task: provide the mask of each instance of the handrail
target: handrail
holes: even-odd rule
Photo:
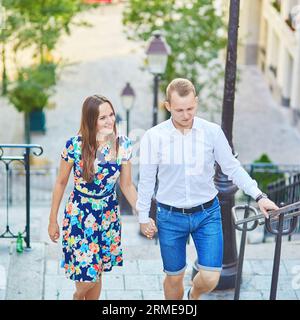
[[[25,233],[25,237],[26,247],[30,249],[30,155],[31,151],[35,156],[39,156],[43,153],[43,149],[40,145],[34,144],[0,144],[0,162],[4,163],[6,171],[6,231],[0,234],[0,238],[18,238],[10,229],[9,222],[9,194],[8,196],[9,188],[9,179],[11,171],[10,166],[14,161],[18,161],[22,163],[25,169],[26,183],[26,190],[25,188],[26,196],[26,223],[25,230],[23,234]],[[10,155],[4,156],[5,149],[24,149],[24,152],[22,156],[14,156]],[[35,152],[34,149],[38,149]]]

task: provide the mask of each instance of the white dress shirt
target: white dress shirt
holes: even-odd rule
[[[261,192],[256,183],[243,168],[238,160],[233,156],[231,148],[221,127],[216,124],[195,116],[192,128],[185,135],[174,127],[171,118],[146,131],[141,141],[140,148],[140,163],[138,191],[137,209],[139,213],[139,223],[147,223],[149,220],[149,213],[154,192],[157,172],[158,186],[155,197],[157,201],[172,206],[182,208],[190,208],[204,203],[213,199],[219,193],[214,184],[215,166],[215,160],[220,166],[223,173],[227,175],[229,179],[247,194],[255,199]]]

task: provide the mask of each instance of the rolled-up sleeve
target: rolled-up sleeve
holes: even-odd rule
[[[232,153],[232,150],[224,133],[221,127],[219,125],[218,127],[214,144],[214,153],[215,159],[221,168],[223,173],[227,175],[229,179],[247,194],[251,196],[254,200],[262,192],[258,187],[257,182],[251,178],[244,168],[242,167],[240,162],[236,159]]]
[[[158,165],[157,149],[151,138],[149,131],[147,131],[141,140],[140,147],[139,177],[138,190],[137,211],[138,209],[139,221],[141,223],[145,223],[149,222],[149,214],[151,206],[151,202],[154,192],[156,180],[156,176]]]

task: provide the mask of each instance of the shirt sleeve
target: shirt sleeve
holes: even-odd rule
[[[232,150],[224,133],[221,127],[219,125],[214,146],[214,153],[215,159],[221,167],[223,173],[227,175],[229,179],[247,194],[251,196],[254,200],[262,191],[258,187],[257,182],[251,178],[244,168],[242,167],[240,162],[236,159],[232,153]]]
[[[61,153],[61,158],[67,162],[72,163],[74,163],[75,158],[74,155],[74,148],[72,138],[68,139],[64,148]]]
[[[137,207],[139,219],[139,223],[145,223],[149,222],[149,214],[151,206],[151,201],[154,194],[155,185],[156,179],[156,175],[158,167],[158,162],[157,151],[154,144],[151,141],[149,132],[146,132],[141,140],[140,147],[140,152],[139,175],[138,192]]]
[[[133,150],[132,141],[126,136],[121,136],[120,139],[120,146],[122,149],[122,163],[126,163],[128,161],[132,158],[132,148]]]

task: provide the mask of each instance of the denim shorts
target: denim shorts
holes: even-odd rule
[[[221,271],[222,267],[223,253],[223,238],[221,212],[219,201],[216,197],[211,207],[191,214],[185,214],[165,209],[157,203],[157,221],[158,235],[160,246],[161,254],[163,262],[164,272],[169,275],[178,275],[184,272],[187,266],[186,261],[186,244],[190,234],[191,235],[196,248],[198,260],[197,268],[214,271]]]

